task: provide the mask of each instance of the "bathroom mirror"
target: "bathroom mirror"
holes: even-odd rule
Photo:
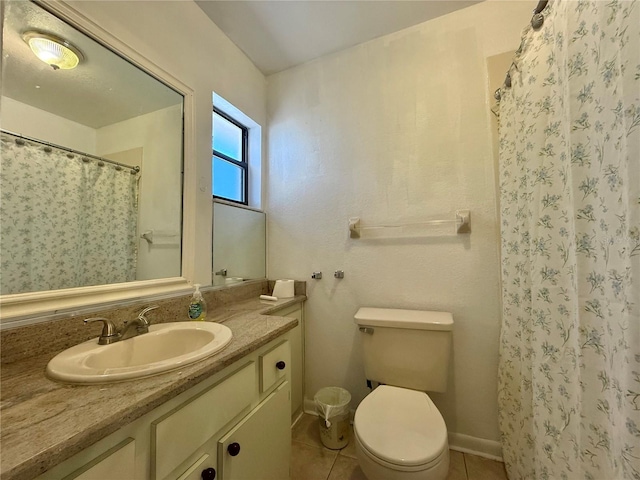
[[[265,246],[266,232],[266,216],[264,212],[246,207],[242,207],[215,200],[213,207],[213,260],[212,283],[217,286],[229,285],[251,279],[266,278],[266,250]]]
[[[173,283],[186,284],[182,270],[182,222],[183,132],[186,89],[173,88],[166,83],[182,87],[174,78],[165,83],[159,80],[157,71],[152,75],[58,17],[65,6],[12,0],[3,3],[1,159],[2,163],[0,233],[2,275],[0,279],[3,308],[14,301],[32,303],[34,291],[41,297],[59,297],[57,292],[68,291],[76,298],[84,288],[110,285],[109,292],[126,289],[122,284],[154,280],[156,285]],[[73,70],[56,64],[57,60],[42,61],[31,51],[39,45],[47,52],[51,41],[66,45],[80,60]],[[109,35],[95,25],[96,38],[103,40]],[[120,53],[128,48],[120,44]]]

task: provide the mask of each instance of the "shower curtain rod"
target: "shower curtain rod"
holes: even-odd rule
[[[535,14],[533,15],[539,14],[542,12],[548,3],[548,0],[539,0],[539,1],[533,13]]]
[[[533,11],[533,15],[531,21],[530,20],[531,26],[535,31],[541,28],[544,22],[544,17],[541,13],[545,8],[549,2],[549,0],[539,0],[538,4]],[[510,70],[506,74],[505,79],[502,85],[511,88],[511,79]],[[494,93],[495,100],[500,101],[500,87]],[[491,108],[492,112],[497,116],[498,114]],[[514,62],[510,65],[513,66]]]
[[[71,153],[76,154],[82,157],[86,157],[125,168],[129,169],[136,173],[140,173],[140,167],[135,165],[135,167],[101,157],[76,150],[34,138],[12,132],[4,129],[0,129],[0,132],[25,140]]]

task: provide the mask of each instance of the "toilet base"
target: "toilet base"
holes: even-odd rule
[[[359,465],[368,480],[445,480],[447,476],[449,468],[449,452],[448,447],[443,453],[436,463],[431,465],[425,469],[419,469],[419,467],[408,467],[402,470],[396,469],[389,465],[384,465],[381,460],[377,461],[372,458],[369,453],[365,451],[356,434],[355,439],[356,454]]]

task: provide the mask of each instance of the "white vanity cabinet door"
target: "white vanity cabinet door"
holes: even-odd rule
[[[291,410],[292,420],[296,418],[298,414],[302,412],[304,396],[304,368],[305,356],[304,352],[305,342],[305,335],[304,312],[302,304],[297,304],[283,309],[272,314],[278,316],[283,316],[298,319],[298,325],[284,335],[289,340],[291,352],[291,366],[289,379],[291,384]]]
[[[293,419],[298,413],[302,412],[304,395],[304,322],[303,309],[302,305],[297,305],[293,308],[285,311],[284,316],[298,319],[298,325],[287,333],[285,337],[289,340],[291,349],[291,369],[290,373],[291,389],[291,414]]]
[[[291,448],[290,409],[290,383],[286,380],[270,395],[226,435],[220,439],[218,446],[218,464],[220,468],[220,480],[289,480],[289,471]]]
[[[215,455],[204,454],[181,475],[176,480],[207,480],[217,478],[216,459]],[[208,469],[213,469],[214,475],[204,475],[203,471]]]
[[[62,480],[102,480],[110,478],[119,479],[135,479],[135,442],[133,438],[128,438],[122,442],[84,466],[76,470]]]

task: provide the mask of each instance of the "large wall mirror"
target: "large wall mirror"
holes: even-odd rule
[[[4,2],[2,57],[1,183],[0,240],[2,273],[0,279],[2,297],[180,277],[182,254],[182,193],[184,96],[169,86],[62,20],[37,3],[16,0]],[[62,61],[54,58],[61,49],[65,52]]]

